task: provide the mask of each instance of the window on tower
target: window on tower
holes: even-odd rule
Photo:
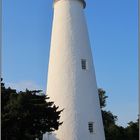
[[[90,133],[93,133],[94,131],[94,127],[93,129],[94,126],[93,125],[94,123],[93,122],[89,122],[88,125],[88,129]]]
[[[86,59],[82,59],[81,62],[81,66],[83,70],[86,70],[87,68],[87,63]]]

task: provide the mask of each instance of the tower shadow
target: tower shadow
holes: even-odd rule
[[[43,135],[43,140],[61,140],[57,138],[55,133],[47,133]]]

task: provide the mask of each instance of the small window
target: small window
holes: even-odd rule
[[[85,70],[87,69],[87,64],[86,59],[82,59],[81,62],[82,69]]]
[[[89,122],[88,125],[89,132],[92,133],[94,132],[93,127],[93,122]]]

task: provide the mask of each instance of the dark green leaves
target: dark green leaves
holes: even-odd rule
[[[42,136],[42,134],[46,133],[47,132],[51,132],[57,130],[62,123],[60,122],[59,122],[61,110],[56,106],[55,106],[53,102],[47,101],[50,99],[49,98],[41,93],[43,91],[37,90],[31,91],[27,90],[23,93],[22,91],[18,93],[14,90],[10,88],[5,88],[4,84],[2,83],[1,82],[2,90],[2,139],[5,140],[9,139],[12,140],[33,140]]]

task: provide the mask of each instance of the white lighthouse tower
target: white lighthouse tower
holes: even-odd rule
[[[86,6],[85,0],[54,0],[54,13],[53,22],[51,43],[50,54],[49,67],[48,76],[47,93],[51,100],[62,109],[65,110],[61,113],[61,117],[60,119],[63,123],[55,133],[56,134],[49,135],[49,140],[105,140],[104,136],[104,132],[101,113],[97,88],[95,74],[92,57],[86,22],[84,14],[84,9]],[[48,136],[44,137],[44,140],[48,140]]]

